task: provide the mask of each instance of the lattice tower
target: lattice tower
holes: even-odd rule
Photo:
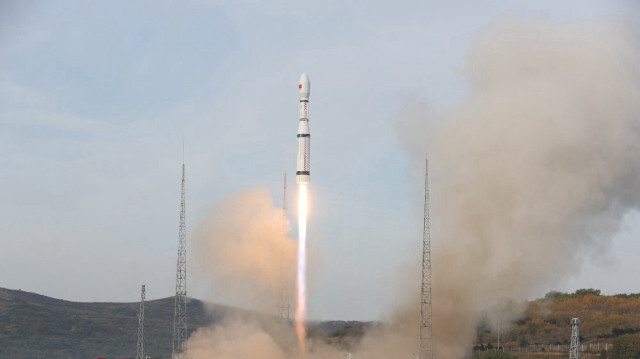
[[[288,322],[290,319],[290,303],[287,270],[284,258],[284,252],[281,253],[280,268],[279,300],[278,305],[278,317]],[[282,222],[284,235],[286,236],[287,230],[287,217],[286,194],[286,172],[284,175],[283,200],[283,215]]]
[[[569,356],[570,359],[580,359],[580,351],[579,330],[579,326],[581,322],[579,318],[571,318],[570,322],[571,328],[572,326],[571,342]]]
[[[423,248],[422,271],[421,299],[420,318],[419,346],[418,359],[433,359],[433,339],[432,316],[432,285],[430,241],[430,227],[429,204],[428,160],[428,158],[425,163],[425,190],[423,232]]]
[[[187,358],[187,340],[188,336],[187,327],[187,301],[186,278],[186,232],[185,209],[185,166],[183,162],[182,167],[181,201],[180,212],[179,235],[179,241],[177,265],[176,280],[176,288],[174,318],[173,348],[172,357],[175,359],[180,359]]]
[[[145,341],[144,318],[144,314],[145,292],[145,285],[142,285],[141,290],[141,299],[138,317],[139,321],[138,331],[138,335],[137,350],[136,359],[146,359],[145,350],[144,345],[145,347]]]

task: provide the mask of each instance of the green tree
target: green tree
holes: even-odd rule
[[[577,297],[582,297],[588,295],[600,296],[601,291],[594,289],[591,288],[587,289],[579,289],[575,291],[574,296]]]
[[[551,291],[546,294],[545,293],[544,299],[547,300],[554,300],[558,298],[566,297],[570,296],[568,294],[557,291]]]
[[[611,352],[611,357],[617,359],[640,359],[640,334],[626,334],[628,335],[623,335],[617,338],[613,341],[613,349]]]
[[[480,358],[483,359],[517,359],[517,356],[515,355],[510,354],[503,351],[495,350],[489,350],[484,353]]]

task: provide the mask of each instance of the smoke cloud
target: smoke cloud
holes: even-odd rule
[[[200,282],[205,282],[210,288],[209,300],[216,303],[223,303],[256,310],[262,314],[239,313],[236,318],[231,314],[211,327],[200,328],[189,337],[188,346],[189,356],[196,359],[213,357],[235,359],[260,357],[267,359],[286,359],[300,356],[293,325],[275,317],[278,289],[281,282],[281,270],[285,267],[285,275],[290,283],[294,277],[296,244],[294,240],[286,237],[281,208],[274,208],[269,192],[261,188],[242,191],[216,204],[198,225],[191,239],[195,262],[196,274]],[[352,343],[348,349],[331,345],[322,339],[316,340],[312,338],[307,340],[308,354],[309,359],[347,358],[346,350],[352,350],[354,355],[377,359],[387,358],[392,353],[406,353],[417,345],[415,329],[419,326],[414,312],[395,315],[389,324],[382,327],[374,326],[359,343]],[[312,266],[317,266],[320,261],[311,261]]]
[[[209,291],[208,298],[216,302],[272,313],[277,307],[278,294],[282,285],[292,286],[295,267],[296,241],[285,236],[289,225],[283,217],[282,209],[274,207],[272,199],[266,189],[250,189],[242,191],[215,205],[197,226],[191,241],[194,255],[196,274],[200,283],[207,283]]]
[[[198,284],[205,284],[208,289],[207,299],[214,303],[221,303],[255,311],[249,312],[227,313],[222,322],[217,322],[212,327],[200,328],[190,336],[188,343],[189,356],[193,358],[252,358],[281,359],[300,356],[293,326],[275,315],[281,289],[288,290],[292,315],[296,304],[294,300],[297,241],[286,236],[290,224],[283,217],[282,208],[276,208],[269,193],[265,188],[243,190],[214,205],[200,222],[191,238],[191,246],[195,255],[194,266]],[[310,342],[309,346],[316,358],[340,357],[340,352],[322,342]],[[321,262],[315,257],[309,264],[316,266]]]
[[[448,112],[433,117],[422,100],[409,103],[398,121],[398,137],[413,157],[412,178],[422,178],[425,153],[429,152],[431,185],[434,331],[436,358],[466,358],[479,321],[490,316],[506,325],[521,312],[518,303],[562,283],[566,277],[579,271],[581,258],[590,251],[605,249],[625,214],[638,208],[640,198],[640,41],[631,26],[613,22],[561,24],[548,21],[502,18],[477,38],[467,57],[465,74],[470,84],[469,97]],[[198,273],[212,288],[210,300],[272,312],[276,304],[276,293],[282,266],[273,258],[282,258],[287,278],[292,279],[295,266],[295,241],[286,237],[281,210],[275,208],[266,190],[246,190],[218,204],[198,227],[192,240]],[[214,328],[201,328],[189,338],[189,352],[191,357],[253,358],[281,359],[298,356],[292,329],[286,325],[268,327],[244,320],[230,320]],[[373,326],[360,342],[350,348],[354,358],[409,357],[417,348],[419,297],[417,280],[403,279],[410,290],[400,291],[417,295],[402,299],[384,326]],[[343,351],[324,343],[311,343],[309,358],[345,358]]]
[[[513,319],[514,303],[539,295],[579,271],[582,257],[593,249],[604,250],[616,232],[625,213],[637,209],[640,201],[640,48],[638,34],[631,26],[618,22],[594,22],[574,24],[559,24],[544,20],[526,20],[503,18],[496,22],[476,40],[466,59],[465,74],[470,84],[470,94],[461,104],[436,118],[430,117],[423,105],[408,105],[398,123],[398,137],[414,158],[412,177],[420,177],[424,170],[424,156],[428,151],[431,192],[435,348],[437,357],[461,358],[468,354],[478,320],[487,311],[508,302],[508,310],[498,312],[503,323]]]
[[[200,328],[189,338],[188,347],[189,356],[196,359],[213,358],[227,359],[250,358],[283,359],[287,358],[287,356],[270,335],[251,323],[236,321],[227,323],[227,325],[210,328]]]

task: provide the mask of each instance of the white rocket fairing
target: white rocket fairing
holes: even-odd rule
[[[297,136],[298,149],[297,158],[296,180],[297,184],[308,184],[310,181],[310,143],[309,120],[308,112],[309,108],[310,82],[307,74],[303,73],[300,78],[298,87],[300,100],[299,107],[299,122]]]

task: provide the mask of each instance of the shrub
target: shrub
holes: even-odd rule
[[[640,334],[627,334],[619,337],[614,340],[613,345],[613,349],[611,352],[611,357],[618,359],[635,359],[640,358]]]

